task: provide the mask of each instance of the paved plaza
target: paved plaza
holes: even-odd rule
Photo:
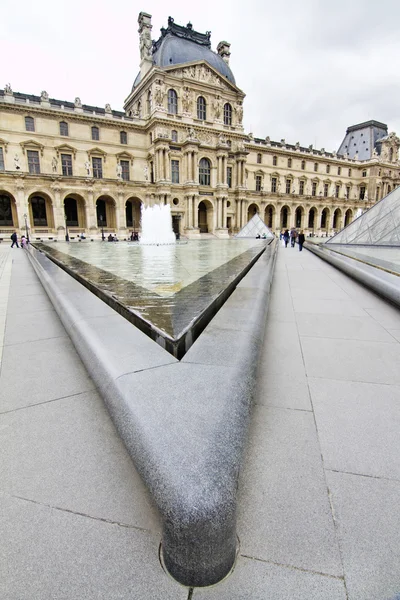
[[[238,508],[239,557],[234,572],[215,588],[188,590],[168,577],[157,559],[162,524],[155,508],[115,430],[105,406],[42,287],[24,250],[12,249],[4,243],[0,247],[0,600],[188,600],[391,600],[400,593],[400,312],[395,308],[308,251],[279,247],[246,457],[241,474]]]

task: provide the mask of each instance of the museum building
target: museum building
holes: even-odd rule
[[[197,33],[190,23],[185,27],[178,25],[170,17],[157,42],[151,38],[151,15],[141,12],[139,16],[140,69],[122,111],[85,105],[78,97],[72,102],[53,99],[44,90],[40,96],[14,92],[9,84],[0,92],[0,239],[7,239],[12,231],[29,232],[31,239],[64,239],[67,230],[71,238],[82,233],[94,239],[110,231],[123,240],[140,227],[140,205],[170,204],[174,230],[191,238],[199,238],[207,233],[222,238],[238,232],[256,212],[274,232],[294,226],[305,230],[307,234],[330,235],[352,221],[359,214],[400,184],[399,138],[380,122],[370,121],[349,127],[338,151],[334,152],[254,136],[242,129],[244,92],[238,87],[229,65],[230,44],[221,40],[215,53],[211,48],[210,33]]]

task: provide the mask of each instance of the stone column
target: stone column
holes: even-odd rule
[[[193,153],[193,182],[197,184],[199,182],[198,173],[198,150],[196,149]]]
[[[198,228],[198,210],[196,205],[197,203],[197,195],[194,195],[193,198],[193,204],[194,222],[194,226],[197,230]]]
[[[222,200],[222,226],[223,228],[227,228],[227,199],[225,196]]]
[[[247,214],[246,216],[247,208],[247,204],[246,200],[242,200],[242,228],[247,222]]]
[[[54,223],[54,227],[57,232],[59,227],[65,227],[65,219],[64,217],[65,213],[65,209],[64,204],[61,203],[61,189],[59,185],[53,187],[54,193],[54,203],[52,206]]]
[[[217,229],[221,228],[221,198],[217,197],[216,200],[216,227]]]
[[[25,220],[23,215],[27,213],[27,223],[30,228],[30,217],[27,203],[25,200],[25,194],[24,189],[25,187],[22,179],[17,181],[16,186],[17,190],[16,199],[16,209],[19,229],[23,231],[26,235],[25,228]]]
[[[236,226],[239,231],[241,228],[241,201],[240,199],[236,201]]]

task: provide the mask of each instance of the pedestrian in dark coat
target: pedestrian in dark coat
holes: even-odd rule
[[[19,249],[17,233],[15,232],[13,232],[11,236],[12,244],[11,243],[11,248],[15,247],[13,246],[16,245]]]
[[[299,251],[302,251],[303,245],[305,240],[305,236],[303,232],[303,230],[301,230],[298,236],[298,239]]]
[[[288,245],[289,239],[289,231],[286,229],[283,235],[284,242],[285,244],[285,249]]]

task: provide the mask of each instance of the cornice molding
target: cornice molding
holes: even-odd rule
[[[137,131],[143,131],[144,123],[140,124],[125,120],[115,120],[102,115],[71,112],[56,108],[48,108],[38,105],[10,104],[0,101],[0,108],[11,112],[26,113],[28,112],[33,115],[49,117],[58,120],[65,120],[69,122],[84,122],[90,125],[105,126],[121,129],[121,128]]]

